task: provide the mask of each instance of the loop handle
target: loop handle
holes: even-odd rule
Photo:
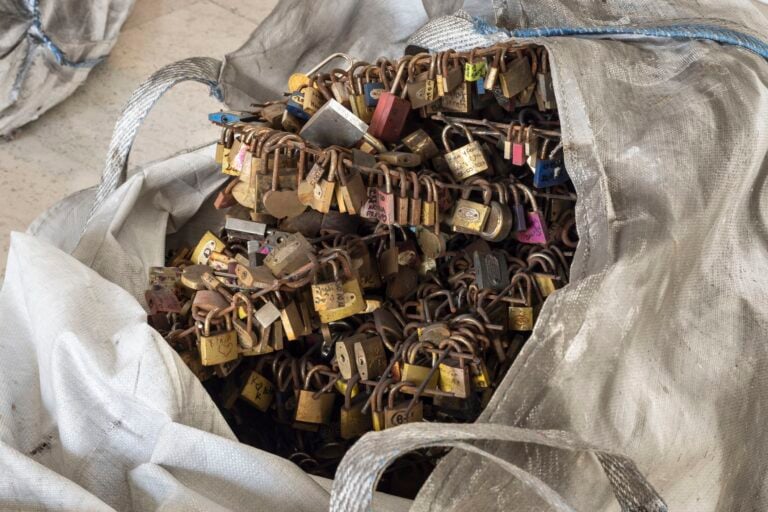
[[[495,463],[530,487],[556,511],[574,511],[564,499],[544,482],[521,468],[473,444],[478,441],[498,441],[530,443],[573,451],[584,451],[594,453],[607,476],[622,510],[643,510],[647,512],[668,512],[667,505],[639,471],[631,460],[621,455],[607,452],[585,442],[567,432],[551,430],[532,430],[490,423],[460,424],[434,423],[411,423],[389,430],[367,433],[348,451],[338,468],[332,489],[330,511],[335,512],[362,512],[371,510],[374,487],[390,463],[405,453],[418,449],[432,447],[453,447],[478,454]]]
[[[89,222],[94,213],[107,197],[126,181],[127,175],[127,164],[130,151],[141,123],[155,104],[166,91],[182,81],[196,81],[209,86],[213,96],[222,101],[222,96],[218,83],[222,62],[216,59],[203,57],[185,59],[165,66],[154,73],[136,89],[124,108],[114,128],[101,181],[96,193],[96,198],[88,217]]]

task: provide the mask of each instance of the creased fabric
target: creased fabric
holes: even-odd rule
[[[507,471],[514,466],[539,481],[575,510],[616,511],[616,489],[632,504],[631,469],[643,475],[671,510],[746,511],[767,509],[768,443],[760,414],[768,407],[766,329],[766,178],[768,166],[768,63],[751,50],[701,39],[614,37],[545,37],[530,40],[548,47],[562,126],[566,165],[578,192],[577,220],[580,242],[569,285],[549,297],[532,336],[479,421],[483,432],[498,424],[509,428],[566,431],[592,446],[633,459],[636,467],[524,442],[471,440],[472,427],[462,427],[463,444],[440,463],[413,505],[413,510],[547,510],[544,500]],[[32,236],[15,234],[0,303],[0,383],[0,509],[108,510],[323,510],[350,497],[345,490],[360,473],[340,474],[330,500],[326,485],[301,474],[295,466],[236,442],[205,392],[162,340],[144,323],[141,299],[149,266],[161,264],[166,246],[193,240],[221,220],[204,202],[221,182],[209,146],[141,169],[102,203],[80,239],[94,195],[93,189],[64,200],[31,227]],[[224,98],[265,99],[273,97],[291,71],[308,67],[333,51],[359,52],[362,59],[402,49],[410,33],[376,29],[412,22],[411,32],[427,20],[427,9],[412,2],[336,2],[333,28],[314,2],[293,0],[266,21],[239,53],[230,56],[222,74]],[[516,16],[528,27],[650,26],[684,18],[761,37],[768,33],[765,20],[746,2],[539,2],[520,0]],[[465,4],[466,14],[435,21],[415,36],[449,46],[465,40],[492,41],[499,33],[470,16],[480,14]],[[397,445],[412,432],[393,429],[364,440],[372,450]],[[433,27],[454,27],[435,36]],[[387,501],[393,511],[407,508]]]
[[[87,77],[91,69],[107,56],[116,41],[121,27],[130,13],[134,0],[101,0],[84,2],[80,0],[0,0],[0,136],[8,135],[21,126],[35,119],[70,95]]]

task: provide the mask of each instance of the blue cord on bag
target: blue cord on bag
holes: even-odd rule
[[[768,43],[756,37],[735,30],[704,24],[675,24],[666,26],[646,27],[605,26],[595,27],[555,27],[527,28],[508,30],[496,27],[480,19],[475,19],[474,23],[475,29],[480,35],[489,35],[501,32],[506,33],[509,37],[522,38],[564,36],[634,35],[672,38],[681,39],[701,39],[710,40],[720,43],[743,47],[763,57],[768,59]]]
[[[33,0],[31,4],[31,10],[32,22],[26,34],[34,41],[46,47],[51,53],[58,64],[63,66],[81,68],[89,68],[94,66],[104,60],[105,55],[94,59],[88,59],[78,62],[72,61],[67,58],[64,53],[43,30],[41,16],[39,6],[39,0]]]

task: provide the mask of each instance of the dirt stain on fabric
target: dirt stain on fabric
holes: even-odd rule
[[[53,435],[48,435],[43,442],[39,444],[29,452],[29,456],[36,456],[41,454],[47,451],[52,447],[51,443]]]

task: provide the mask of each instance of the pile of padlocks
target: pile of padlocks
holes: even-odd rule
[[[411,53],[398,61],[356,62],[346,68],[319,72],[336,54],[309,73],[292,75],[286,100],[255,106],[250,112],[219,112],[209,117],[223,128],[215,154],[223,173],[231,176],[213,203],[226,213],[222,226],[204,234],[197,247],[173,250],[165,267],[152,268],[147,296],[150,322],[205,384],[241,441],[289,458],[311,473],[330,477],[350,443],[366,432],[418,421],[470,422],[476,419],[525,342],[545,298],[566,283],[576,241],[574,212],[575,196],[564,167],[558,119],[546,53],[542,48],[507,44],[467,52]],[[411,495],[441,452],[429,449],[404,460],[385,477],[389,492]]]

